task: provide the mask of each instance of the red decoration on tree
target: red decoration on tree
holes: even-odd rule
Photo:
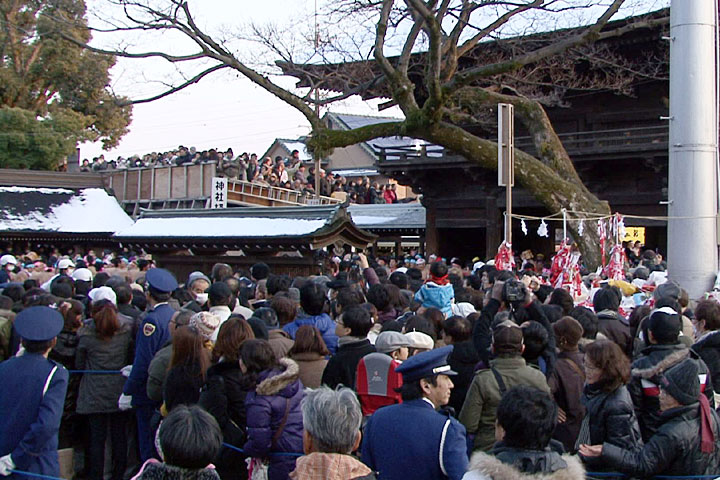
[[[605,270],[605,273],[608,279],[617,280],[625,280],[624,271],[624,267],[626,260],[625,252],[621,244],[617,244],[613,246],[610,255],[610,260]]]
[[[515,266],[515,262],[514,257],[512,251],[512,246],[504,240],[499,247],[498,252],[495,258],[495,268],[498,270],[512,270]]]
[[[602,220],[598,220],[598,224],[597,231],[600,241],[602,266],[603,270],[605,269],[606,265],[606,260],[605,256],[606,252],[606,246],[607,228],[604,220],[600,219]]]
[[[581,278],[579,272],[579,264],[580,256],[579,252],[572,250],[571,245],[564,240],[552,261],[550,283],[553,288],[566,288],[574,298],[581,294]]]

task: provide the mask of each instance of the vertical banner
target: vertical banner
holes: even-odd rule
[[[213,177],[212,181],[211,204],[210,208],[214,209],[223,208],[227,208],[227,199],[228,183],[227,178],[223,177]]]

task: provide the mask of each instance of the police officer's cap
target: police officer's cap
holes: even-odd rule
[[[64,325],[64,320],[62,315],[55,309],[45,306],[35,306],[24,309],[17,315],[14,324],[15,329],[20,337],[29,341],[47,341],[56,337],[61,331]]]
[[[178,288],[178,284],[174,276],[167,270],[160,268],[152,268],[146,272],[145,279],[149,286],[160,292],[166,293],[170,293]]]
[[[457,375],[457,372],[453,371],[447,361],[447,358],[453,350],[453,345],[444,347],[416,354],[405,361],[401,365],[396,368],[396,371],[402,374],[404,383],[412,382],[420,379],[437,375]]]

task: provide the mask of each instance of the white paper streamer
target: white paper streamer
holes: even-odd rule
[[[537,234],[542,237],[549,237],[549,234],[547,225],[543,219],[538,229]]]

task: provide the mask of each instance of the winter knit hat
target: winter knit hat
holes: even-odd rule
[[[682,405],[690,405],[700,402],[700,422],[701,452],[711,454],[714,450],[714,434],[712,428],[712,416],[708,399],[702,392],[700,381],[700,367],[698,361],[688,358],[666,370],[661,378],[660,386],[670,395]]]
[[[220,325],[221,321],[220,317],[209,312],[200,312],[193,315],[190,320],[189,325],[190,327],[194,327],[205,340],[212,340],[213,335]]]
[[[203,280],[207,282],[209,286],[210,285],[212,284],[211,280],[203,273],[199,271],[195,271],[190,274],[187,281],[186,286],[188,289],[191,288],[193,283],[198,280]]]
[[[670,368],[664,372],[664,378],[661,382],[661,387],[682,405],[689,405],[698,402],[698,397],[701,393],[699,377],[699,366],[695,360],[688,358]]]

